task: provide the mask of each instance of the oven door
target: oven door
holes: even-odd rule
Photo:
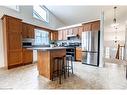
[[[32,47],[32,42],[22,42],[22,46],[25,47]]]

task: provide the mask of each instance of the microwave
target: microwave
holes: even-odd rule
[[[22,46],[25,47],[32,47],[34,44],[34,40],[32,39],[23,39],[22,42]]]

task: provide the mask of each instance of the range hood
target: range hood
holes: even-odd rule
[[[78,36],[73,34],[71,35],[67,35],[67,37],[76,37]]]

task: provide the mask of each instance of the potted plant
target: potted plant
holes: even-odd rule
[[[54,40],[50,40],[50,47],[54,47],[55,45],[55,41]]]

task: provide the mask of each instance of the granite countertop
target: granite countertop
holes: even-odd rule
[[[45,50],[43,51],[48,50],[54,50],[63,49],[72,48],[70,47],[31,47],[26,49],[35,50],[43,50],[41,51]]]

